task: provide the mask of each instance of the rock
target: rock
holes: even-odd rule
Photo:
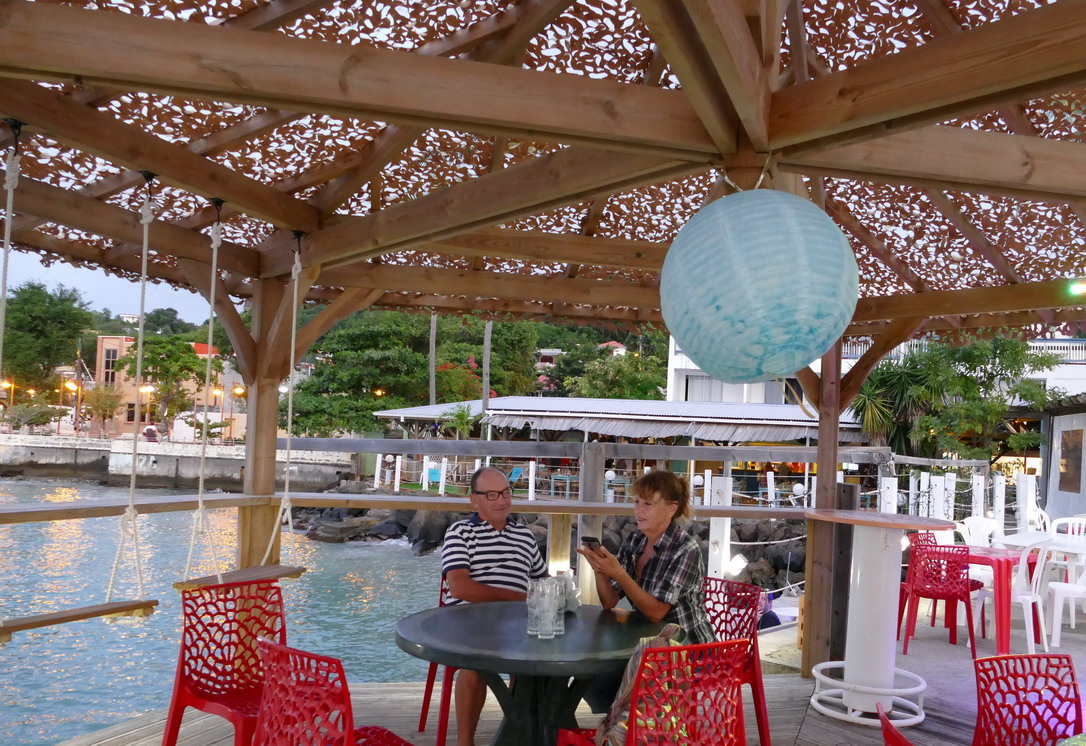
[[[412,509],[399,509],[394,511],[394,519],[406,530],[409,526],[417,511]]]
[[[366,532],[368,536],[373,536],[387,538],[391,538],[401,536],[403,532],[401,526],[394,520],[390,519],[381,522],[371,528]]]
[[[773,568],[771,564],[763,558],[755,562],[749,563],[745,569],[735,578],[740,581],[749,583],[763,587],[772,587],[777,575],[777,571]]]
[[[621,535],[615,531],[605,528],[602,537],[600,537],[602,544],[613,554],[617,552],[622,540]]]
[[[417,510],[406,530],[407,539],[413,543],[422,541],[436,546],[444,540],[445,533],[452,521],[453,515],[445,511]]]
[[[394,521],[395,511],[391,509],[383,508],[372,508],[367,510],[365,514],[367,518],[371,520],[375,523],[381,523],[387,521]]]
[[[627,516],[609,515],[604,517],[602,524],[605,532],[609,530],[617,534],[621,531],[622,527],[629,521]]]
[[[733,520],[733,528],[739,541],[747,542],[756,541],[758,534],[758,521],[748,520]]]
[[[412,551],[415,556],[421,556],[431,552],[441,544],[420,540],[412,543]]]
[[[710,529],[710,525],[708,521],[695,520],[691,520],[689,525],[686,530],[692,535],[699,539],[708,539]]]
[[[546,526],[537,524],[533,524],[528,526],[535,538],[537,545],[542,556],[546,557],[546,549],[548,534],[548,530]]]

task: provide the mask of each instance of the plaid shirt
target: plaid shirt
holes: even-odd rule
[[[701,552],[694,538],[673,522],[654,546],[655,553],[645,566],[639,579],[636,573],[636,562],[645,549],[647,538],[641,531],[635,531],[628,536],[619,549],[617,559],[627,573],[637,581],[643,590],[671,608],[662,621],[678,623],[686,633],[686,644],[715,642],[715,636],[705,610],[703,592],[705,570]],[[625,594],[614,579],[609,582],[621,599]]]

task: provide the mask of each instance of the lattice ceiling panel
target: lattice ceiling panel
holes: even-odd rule
[[[32,137],[23,136],[20,140],[20,149],[23,154],[20,165],[21,172],[29,178],[65,189],[76,189],[98,181],[103,178],[120,173],[120,169],[107,161],[66,146],[41,133],[35,133]]]
[[[946,0],[947,5],[964,28],[972,28],[1002,19],[1049,3],[1026,0]]]
[[[432,129],[427,131],[404,151],[402,156],[382,170],[383,187],[382,202],[387,205],[397,204],[482,175],[486,172],[491,146],[489,139],[474,134]]]
[[[262,110],[258,107],[197,100],[188,100],[137,92],[123,95],[109,101],[100,108],[111,113],[120,120],[138,127],[169,142],[185,144],[246,120]]]
[[[580,234],[587,211],[587,205],[581,204],[561,207],[547,212],[507,222],[503,227],[524,231],[537,231],[546,233],[567,234]]]
[[[646,28],[630,2],[626,0],[591,0],[574,4],[532,41],[526,50],[525,65],[534,69],[558,73],[567,73],[634,83],[640,82],[651,55],[652,43]]]
[[[838,70],[853,67],[857,62],[885,56],[916,46],[931,38],[931,33],[915,2],[848,0],[804,0],[808,43],[831,69]]]
[[[465,28],[509,7],[511,3],[507,0],[470,0],[466,2],[454,2],[423,0],[401,0],[395,3],[384,0],[368,0],[364,4],[353,0],[341,0],[314,12],[309,16],[286,27],[282,31],[291,36],[345,44],[368,44],[385,49],[414,49],[428,41],[445,37],[460,29]]]

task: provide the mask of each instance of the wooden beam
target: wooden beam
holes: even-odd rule
[[[136,245],[142,244],[142,227],[139,214],[114,205],[102,202],[31,179],[21,178],[15,196],[15,209],[57,223]],[[210,264],[210,250],[208,238],[200,233],[155,220],[150,227],[150,245],[156,251]],[[223,242],[220,251],[220,264],[224,269],[243,272],[251,276],[257,273],[258,257],[254,251],[229,242]]]
[[[587,305],[658,309],[660,305],[658,288],[640,286],[627,282],[611,282],[559,276],[545,277],[467,270],[372,264],[363,268],[358,266],[340,267],[331,273],[335,284],[345,287],[381,288],[387,291],[414,292],[529,301],[569,303]]]
[[[1041,7],[888,55],[859,63],[855,66],[803,84],[775,91],[771,101],[770,132],[772,148],[812,149],[873,137],[989,111],[1005,103],[1025,100],[1079,84],[1086,79],[1086,3],[1071,1]]]
[[[662,317],[658,310],[603,306],[595,306],[495,299],[484,299],[428,294],[409,294],[387,293],[372,304],[377,307],[385,308],[435,310],[447,313],[472,313],[483,312],[497,316],[508,314],[514,316],[537,317],[542,320],[553,319],[564,319],[578,323],[587,324],[597,323],[601,321],[636,324],[648,323],[663,328]]]
[[[821,381],[819,375],[810,367],[808,366],[801,369],[794,374],[799,382],[805,396],[816,408],[819,407],[821,399]]]
[[[903,318],[922,318],[952,314],[961,315],[1078,307],[1086,306],[1086,298],[1070,294],[1071,279],[1049,281],[916,294],[907,294],[862,298],[858,302],[852,323]]]
[[[683,92],[700,119],[719,152],[724,153],[734,150],[736,143],[736,114],[729,106],[723,85],[713,69],[713,62],[700,40],[687,11],[677,0],[633,0],[641,18],[648,27],[653,40],[682,84]]]
[[[1035,137],[969,130],[946,126],[939,126],[887,136],[878,140],[837,148],[820,153],[781,156],[777,164],[782,170],[864,180],[881,181],[956,191],[968,191],[1050,201],[1086,198],[1086,181],[1078,175],[1086,171],[1086,144]]]
[[[0,79],[0,112],[42,131],[59,141],[134,171],[151,171],[164,182],[209,199],[217,197],[235,205],[243,211],[284,228],[312,231],[318,229],[318,212],[314,207],[253,179],[117,119],[107,113],[76,103],[52,90],[24,81]]]
[[[587,235],[564,235],[496,228],[489,228],[442,239],[423,246],[419,249],[448,254],[474,257],[487,256],[544,263],[561,262],[607,267],[640,269],[657,271],[661,268],[668,248],[667,244],[635,240],[600,238]]]
[[[221,293],[216,292],[215,309],[216,317],[222,324],[233,347],[238,364],[238,371],[248,387],[256,380],[257,349],[253,337],[245,323],[225,292]],[[210,267],[190,260],[180,259],[179,267],[190,284],[210,303],[211,293]]]
[[[501,36],[490,41],[481,49],[478,58],[500,64],[510,64],[517,57],[523,53],[524,49],[539,32],[554,21],[567,8],[573,4],[573,0],[522,0],[510,8],[509,12],[515,14],[515,23],[506,30]]]
[[[346,288],[336,298],[298,330],[297,339],[297,350],[293,364],[296,365],[304,354],[327,332],[336,324],[355,313],[366,309],[385,294],[384,289]]]
[[[69,8],[45,3],[11,3],[0,6],[0,72],[6,76],[124,86],[166,94],[253,104],[275,108],[446,127],[594,145],[607,148],[648,151],[709,163],[718,151],[681,92],[398,51],[290,38],[280,35]]]
[[[295,311],[299,308],[294,302],[295,291],[294,284],[297,283],[297,295],[300,304],[304,301],[320,273],[319,267],[309,267],[301,269],[287,285],[279,300],[278,306],[262,340],[262,345],[268,349],[261,358],[261,366],[258,370],[258,378],[267,377],[281,380],[289,376],[292,365],[292,360],[290,340],[296,319]]]
[[[887,354],[899,345],[911,338],[924,322],[924,318],[907,318],[892,321],[882,333],[875,338],[872,344],[849,370],[842,377],[840,390],[839,411],[843,412],[848,407],[859,391],[863,383],[874,368]]]
[[[757,151],[767,152],[769,143],[768,133],[769,91],[767,72],[745,16],[737,0],[683,0],[683,4],[713,67],[751,143]]]
[[[1036,311],[1020,311],[1001,313],[987,313],[969,316],[949,318],[942,316],[927,319],[917,331],[917,334],[929,332],[986,329],[998,329],[1033,326],[1043,323],[1038,318]],[[1044,322],[1046,326],[1074,324],[1086,320],[1086,307],[1069,307],[1051,311],[1051,319]],[[884,322],[861,322],[849,324],[843,337],[870,336],[881,333],[888,325]]]
[[[490,174],[430,193],[414,200],[385,208],[379,213],[345,219],[305,238],[302,264],[339,265],[397,250],[412,248],[457,234],[624,189],[665,180],[689,173],[693,167],[687,162],[572,148],[565,148]],[[265,256],[262,276],[274,276],[288,271],[291,258],[285,251]]]

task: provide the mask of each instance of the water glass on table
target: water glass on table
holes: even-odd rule
[[[558,585],[550,578],[543,578],[537,590],[538,633],[539,639],[552,639],[556,633],[556,617],[558,613]]]
[[[537,636],[539,633],[539,605],[538,607],[540,585],[544,579],[529,579],[526,602],[528,619],[527,632],[528,636]]]

